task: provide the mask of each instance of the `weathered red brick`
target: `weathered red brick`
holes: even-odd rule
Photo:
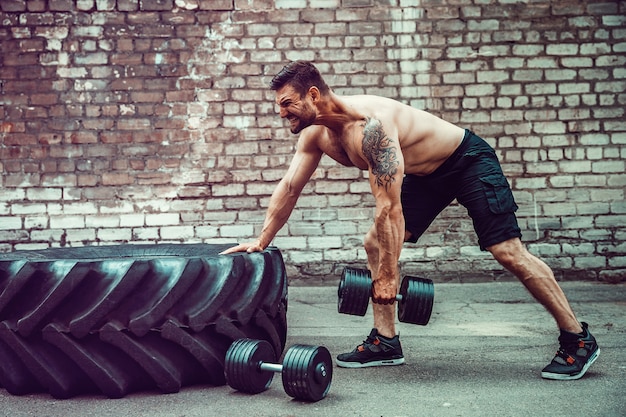
[[[146,11],[156,11],[171,10],[173,7],[173,0],[142,0],[140,3],[140,9]]]
[[[139,4],[140,0],[117,0],[117,4],[118,10],[122,11],[123,12],[131,11],[135,11],[139,9]]]
[[[164,101],[165,94],[161,92],[132,92],[130,95],[131,100],[136,103],[160,103]]]
[[[70,11],[74,10],[75,5],[73,0],[48,0],[48,7],[50,11],[61,12]]]
[[[145,174],[137,174],[137,184],[144,185],[167,184],[171,183],[171,174],[165,173],[149,173]]]
[[[128,173],[103,173],[101,180],[102,185],[112,185],[116,186],[133,184],[134,180]]]
[[[93,132],[88,132],[83,131],[79,132],[73,132],[69,134],[67,142],[75,144],[96,143],[98,142],[97,134]]]
[[[199,9],[202,10],[220,11],[227,10],[234,10],[234,0],[199,0]]]
[[[13,0],[11,1],[4,1],[0,2],[0,10],[4,11],[5,12],[19,12],[26,11],[26,0]]]

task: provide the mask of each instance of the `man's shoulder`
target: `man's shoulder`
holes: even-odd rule
[[[326,126],[320,125],[312,125],[307,127],[300,132],[299,139],[300,142],[315,143],[319,142],[321,139],[328,138],[330,134],[330,130]]]

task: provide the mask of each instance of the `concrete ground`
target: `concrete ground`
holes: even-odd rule
[[[534,416],[559,417],[586,416],[611,417],[626,416],[626,285],[579,282],[569,282],[561,284],[580,320],[588,322],[601,347],[601,356],[580,381],[550,381],[541,379],[540,371],[551,359],[557,348],[557,331],[551,317],[530,297],[518,282],[481,284],[436,284],[435,303],[430,324],[424,327],[400,323],[398,327],[406,360],[406,365],[383,368],[351,369],[335,368],[330,392],[326,398],[316,403],[306,403],[294,400],[284,393],[279,374],[275,377],[270,389],[258,395],[241,394],[228,387],[195,386],[183,388],[179,393],[166,395],[153,392],[135,393],[121,399],[110,399],[99,396],[82,396],[67,400],[57,400],[45,394],[13,396],[0,389],[0,415],[10,417],[162,416],[166,417],[249,416],[477,416]],[[300,343],[326,346],[334,356],[354,348],[369,333],[372,320],[369,312],[366,318],[337,314],[337,287],[290,287],[288,345]]]

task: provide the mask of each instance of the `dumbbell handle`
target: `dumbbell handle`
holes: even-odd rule
[[[396,294],[395,299],[396,301],[401,302],[403,298],[401,294]],[[373,282],[372,285],[373,287]]]
[[[283,370],[283,365],[270,363],[260,362],[259,365],[259,369],[263,371],[276,372],[281,373]],[[318,364],[318,366],[316,370],[322,377],[326,377],[327,373],[326,367],[322,364]]]
[[[260,362],[259,365],[259,369],[263,371],[278,372],[278,373],[282,372],[283,368],[283,365],[270,363]]]

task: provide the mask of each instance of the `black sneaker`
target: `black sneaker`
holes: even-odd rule
[[[378,331],[374,327],[365,341],[351,352],[338,355],[336,362],[339,367],[350,368],[357,368],[379,366],[385,366],[400,365],[404,363],[404,359],[401,346],[398,335],[390,339],[383,336],[378,335]]]
[[[582,323],[583,331],[580,335],[562,330],[559,339],[560,347],[551,363],[543,369],[541,375],[543,378],[556,380],[575,380],[581,378],[600,354],[600,350],[595,339],[588,330],[588,323]]]

